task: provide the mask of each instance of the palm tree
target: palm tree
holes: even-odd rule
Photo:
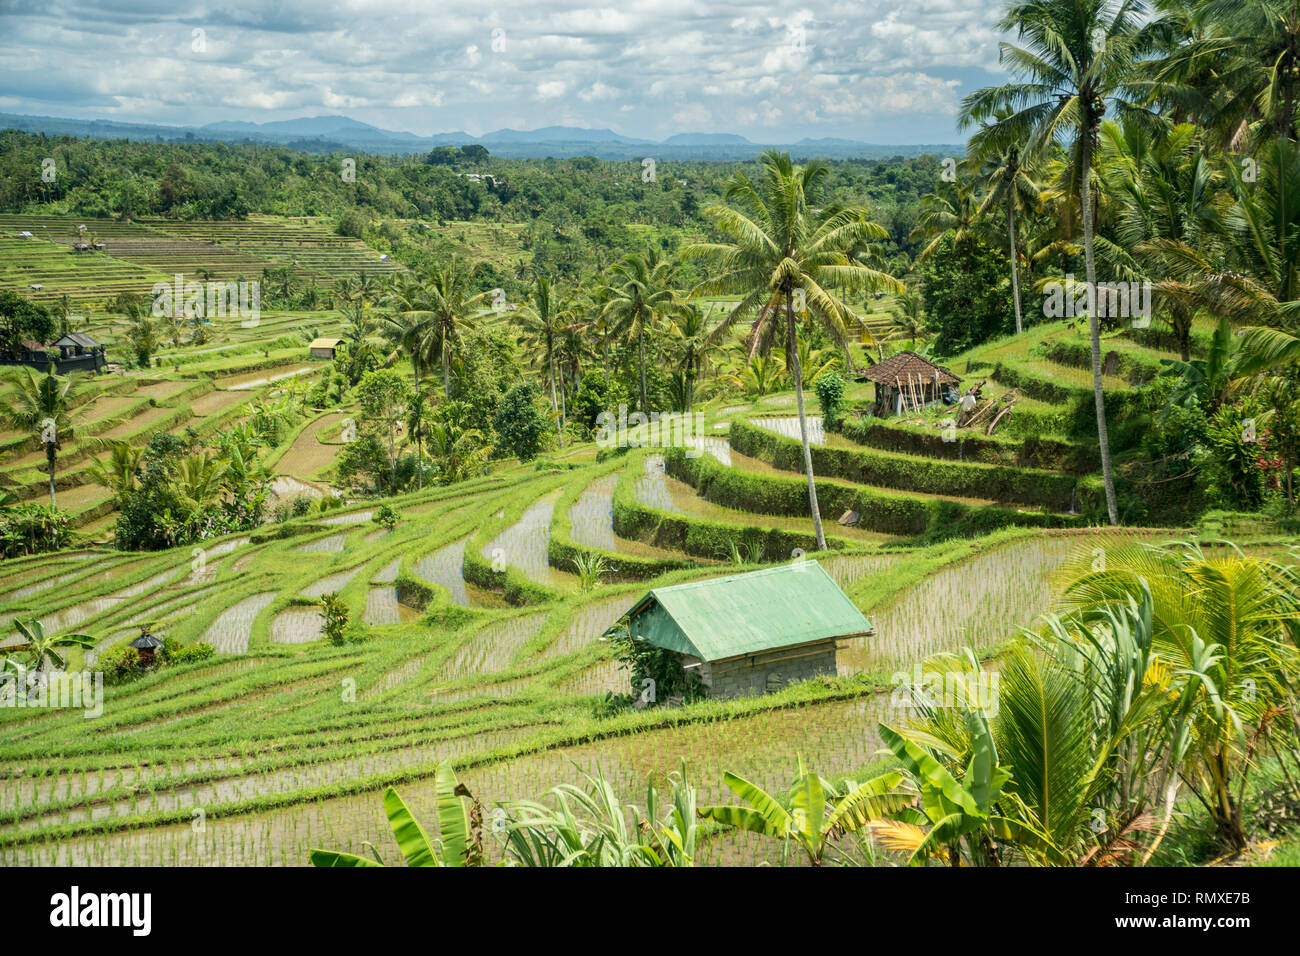
[[[451,355],[458,349],[464,333],[472,330],[488,293],[472,293],[469,274],[454,254],[448,261],[419,274],[418,281],[407,281],[396,290],[390,300],[393,312],[401,320],[390,331],[390,341],[396,340],[411,357],[412,363],[422,369],[439,362],[442,367],[445,397],[450,400]]]
[[[978,153],[1004,149],[1021,142],[1030,154],[1043,153],[1052,142],[1069,141],[1071,174],[1078,185],[1084,237],[1086,284],[1094,300],[1097,287],[1091,178],[1099,128],[1107,109],[1123,120],[1157,122],[1155,116],[1137,104],[1135,63],[1155,45],[1152,36],[1138,28],[1146,9],[1141,0],[1029,0],[1011,5],[1000,24],[1002,30],[1015,30],[1025,45],[1000,44],[1000,58],[1021,81],[975,91],[964,99],[960,115],[963,125],[986,122],[971,138],[971,148]],[[1089,309],[1096,419],[1109,523],[1119,524],[1105,412],[1099,326],[1095,308]]]
[[[903,285],[895,278],[855,260],[850,253],[866,243],[887,238],[885,230],[871,220],[865,206],[817,208],[830,168],[817,160],[796,168],[787,154],[769,151],[762,158],[762,174],[756,183],[740,172],[726,186],[725,198],[741,207],[713,206],[705,211],[729,242],[700,244],[688,248],[688,254],[705,260],[713,273],[692,290],[691,296],[740,294],[741,299],[712,331],[713,342],[721,339],[741,317],[753,320],[747,344],[752,357],[782,326],[795,388],[810,507],[819,550],[826,549],[812,466],[796,331],[799,320],[819,323],[837,343],[845,342],[856,316],[834,290],[888,290],[901,293]],[[796,312],[796,293],[802,307]]]
[[[90,464],[88,470],[93,480],[113,493],[114,497],[120,500],[133,492],[136,488],[141,469],[141,462],[144,450],[121,440],[110,440],[105,443],[109,452],[107,459],[95,459]]]
[[[988,191],[977,213],[982,217],[998,207],[1005,208],[1016,328],[1017,335],[1023,332],[1023,314],[1019,281],[1016,209],[1033,210],[1039,206],[1041,189],[1026,171],[1020,146],[1012,144],[996,158],[986,180]]]
[[[1108,612],[1131,603],[1133,594],[1150,591],[1153,648],[1167,670],[1178,677],[1170,705],[1187,709],[1191,726],[1188,764],[1183,777],[1209,812],[1220,837],[1235,850],[1247,843],[1242,818],[1242,795],[1252,760],[1249,739],[1273,713],[1287,712],[1293,704],[1300,620],[1296,569],[1234,552],[1208,556],[1195,545],[1165,548],[1135,545],[1110,545],[1100,568],[1083,555],[1061,571],[1067,584],[1060,603],[1067,612],[1086,624],[1099,620]]]
[[[744,351],[732,372],[723,377],[726,381],[742,389],[748,395],[762,397],[779,390],[783,382],[785,372],[775,355],[759,353],[750,356]]]
[[[471,427],[467,421],[468,406],[460,402],[451,402],[441,406],[428,427],[428,433],[430,454],[438,466],[440,482],[454,483],[480,474],[489,459],[491,450],[480,431]]]
[[[131,318],[131,324],[127,331],[127,338],[136,357],[137,363],[143,368],[150,367],[153,355],[157,350],[161,341],[161,331],[163,320],[156,320],[143,310],[137,310]]]
[[[646,377],[646,362],[645,347],[647,334],[654,330],[659,319],[678,313],[680,306],[674,286],[677,269],[676,264],[665,258],[653,247],[648,247],[644,252],[628,254],[611,268],[613,280],[605,291],[606,298],[602,311],[608,320],[611,334],[622,335],[629,341],[635,340],[638,347],[640,378],[640,410],[649,413]]]
[[[895,298],[891,312],[894,333],[905,336],[909,339],[909,346],[914,348],[917,337],[925,334],[928,327],[923,312],[923,297],[913,288],[907,288]]]
[[[684,411],[692,412],[697,382],[707,360],[709,332],[705,315],[698,307],[689,304],[684,306],[678,316],[669,320],[668,331],[676,339],[677,351],[680,357],[680,371],[684,384]]]
[[[187,456],[178,463],[176,478],[176,490],[178,498],[188,511],[191,519],[197,516],[222,494],[222,481],[229,468],[229,464],[206,449],[198,453]]]
[[[1177,340],[1182,361],[1189,360],[1192,321],[1199,307],[1207,303],[1202,273],[1189,274],[1185,266],[1190,261],[1215,261],[1228,253],[1218,240],[1225,228],[1218,198],[1220,178],[1198,144],[1196,129],[1187,123],[1154,134],[1143,125],[1103,123],[1100,140],[1102,180],[1115,205],[1114,233],[1121,247],[1132,249],[1135,258],[1155,280],[1155,289],[1163,305],[1169,310],[1171,328]]]
[[[1194,115],[1210,134],[1216,147],[1238,148],[1248,137],[1260,143],[1274,136],[1296,141],[1296,107],[1300,100],[1300,6],[1293,0],[1205,0],[1188,11],[1175,4],[1161,4],[1167,22],[1166,37],[1191,37],[1187,42],[1172,43],[1167,56],[1154,64],[1151,73],[1157,93],[1182,115]]]
[[[557,341],[563,326],[569,323],[571,316],[561,303],[562,296],[559,289],[553,287],[549,279],[539,275],[531,286],[529,303],[514,316],[522,329],[521,343],[531,350],[535,350],[546,367],[557,430],[557,437],[560,450],[564,447],[562,419],[557,391],[556,359]]]
[[[977,201],[973,179],[970,175],[960,174],[956,180],[942,183],[936,192],[925,195],[922,199],[921,210],[910,237],[914,241],[927,241],[915,260],[918,264],[927,260],[944,239],[951,237],[956,248],[967,250],[979,227],[981,208]]]
[[[74,429],[71,420],[73,400],[80,390],[80,383],[74,384],[74,375],[63,377],[56,374],[54,365],[50,364],[45,375],[39,375],[32,369],[26,367],[16,370],[8,376],[12,392],[0,398],[0,419],[6,426],[31,435],[43,445],[46,456],[49,480],[50,508],[56,507],[55,471],[56,459],[64,439],[73,437]]]

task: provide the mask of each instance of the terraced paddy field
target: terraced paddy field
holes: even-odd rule
[[[258,279],[264,270],[289,266],[298,277],[328,289],[340,276],[363,273],[381,275],[403,269],[359,240],[338,236],[325,219],[250,216],[247,220],[216,222],[188,222],[165,220],[118,221],[55,216],[0,214],[0,288],[14,289],[37,301],[55,301],[65,294],[75,303],[104,302],[124,291],[146,296],[157,281],[171,281],[175,274],[221,281]],[[73,251],[73,243],[81,240],[101,247],[85,252]],[[21,237],[22,232],[31,232],[31,239]]]
[[[132,556],[100,548],[0,564],[0,615],[41,618],[53,631],[77,630],[96,638],[95,652],[72,651],[72,671],[134,636],[143,621],[183,643],[205,640],[218,648],[216,656],[104,688],[102,712],[0,707],[0,864],[304,864],[311,846],[358,849],[366,839],[384,847],[389,839],[377,793],[394,783],[423,820],[433,818],[435,766],[450,759],[471,791],[488,802],[537,797],[549,787],[599,769],[625,798],[639,800],[648,777],[662,781],[685,757],[702,802],[726,802],[721,774],[730,769],[772,788],[789,782],[796,752],[827,776],[858,771],[878,760],[877,724],[902,718],[890,708],[891,677],[937,652],[972,646],[995,668],[1000,647],[1051,606],[1054,569],[1072,553],[1106,547],[1114,534],[1086,528],[1020,528],[932,543],[902,533],[833,533],[833,552],[815,556],[875,626],[875,636],[844,642],[836,675],[794,684],[766,696],[647,709],[607,710],[605,696],[632,690],[602,634],[647,588],[789,559],[789,545],[810,535],[810,521],[712,505],[691,486],[664,474],[658,456],[645,449],[599,463],[575,454],[573,467],[505,465],[484,478],[391,499],[401,518],[393,530],[378,534],[370,503],[204,544],[206,563],[197,571],[189,548]],[[357,640],[335,646],[322,638],[318,597],[333,592],[347,605]],[[773,849],[742,837],[710,839],[702,858],[710,862],[761,862]],[[612,569],[589,591],[573,573],[574,554],[603,555]],[[739,543],[735,553],[692,553],[667,542],[729,539]],[[778,469],[752,470],[710,452],[694,461],[770,481]],[[1125,534],[1155,542],[1188,533],[1156,529]]]

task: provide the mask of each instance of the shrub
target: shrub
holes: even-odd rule
[[[339,597],[337,593],[327,593],[320,598],[324,619],[324,634],[331,644],[338,646],[345,644],[348,636],[349,612],[347,606]]]
[[[391,531],[400,522],[400,515],[398,511],[385,502],[376,509],[372,521]]]
[[[183,645],[171,638],[165,638],[162,655],[166,663],[177,665],[197,662],[209,659],[215,655],[215,648],[210,644],[201,641],[190,645]]]
[[[125,683],[136,678],[143,672],[138,653],[133,647],[121,646],[110,649],[96,659],[96,669],[103,673],[105,682],[109,684]]]
[[[821,408],[825,428],[832,430],[838,429],[843,413],[845,382],[836,372],[825,372],[816,379],[814,385]]]

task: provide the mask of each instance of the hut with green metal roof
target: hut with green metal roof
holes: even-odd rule
[[[684,670],[700,680],[708,697],[721,698],[767,693],[796,680],[836,673],[836,651],[841,641],[873,635],[872,625],[815,560],[803,559],[778,567],[653,589],[634,604],[616,627],[626,627],[629,637],[678,653]]]

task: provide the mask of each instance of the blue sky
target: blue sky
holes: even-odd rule
[[[566,0],[509,3],[451,0],[130,0],[91,3],[71,0],[0,0],[0,111],[190,125],[227,120],[269,121],[330,113],[421,135],[460,129],[476,135],[504,127],[526,129],[555,124],[611,129],[626,135],[657,139],[679,132],[730,132],[773,144],[822,135],[901,144],[957,142],[954,113],[965,92],[1000,81],[997,22],[1003,3],[957,0],[827,2],[805,7],[781,3],[652,0],[614,5]]]

